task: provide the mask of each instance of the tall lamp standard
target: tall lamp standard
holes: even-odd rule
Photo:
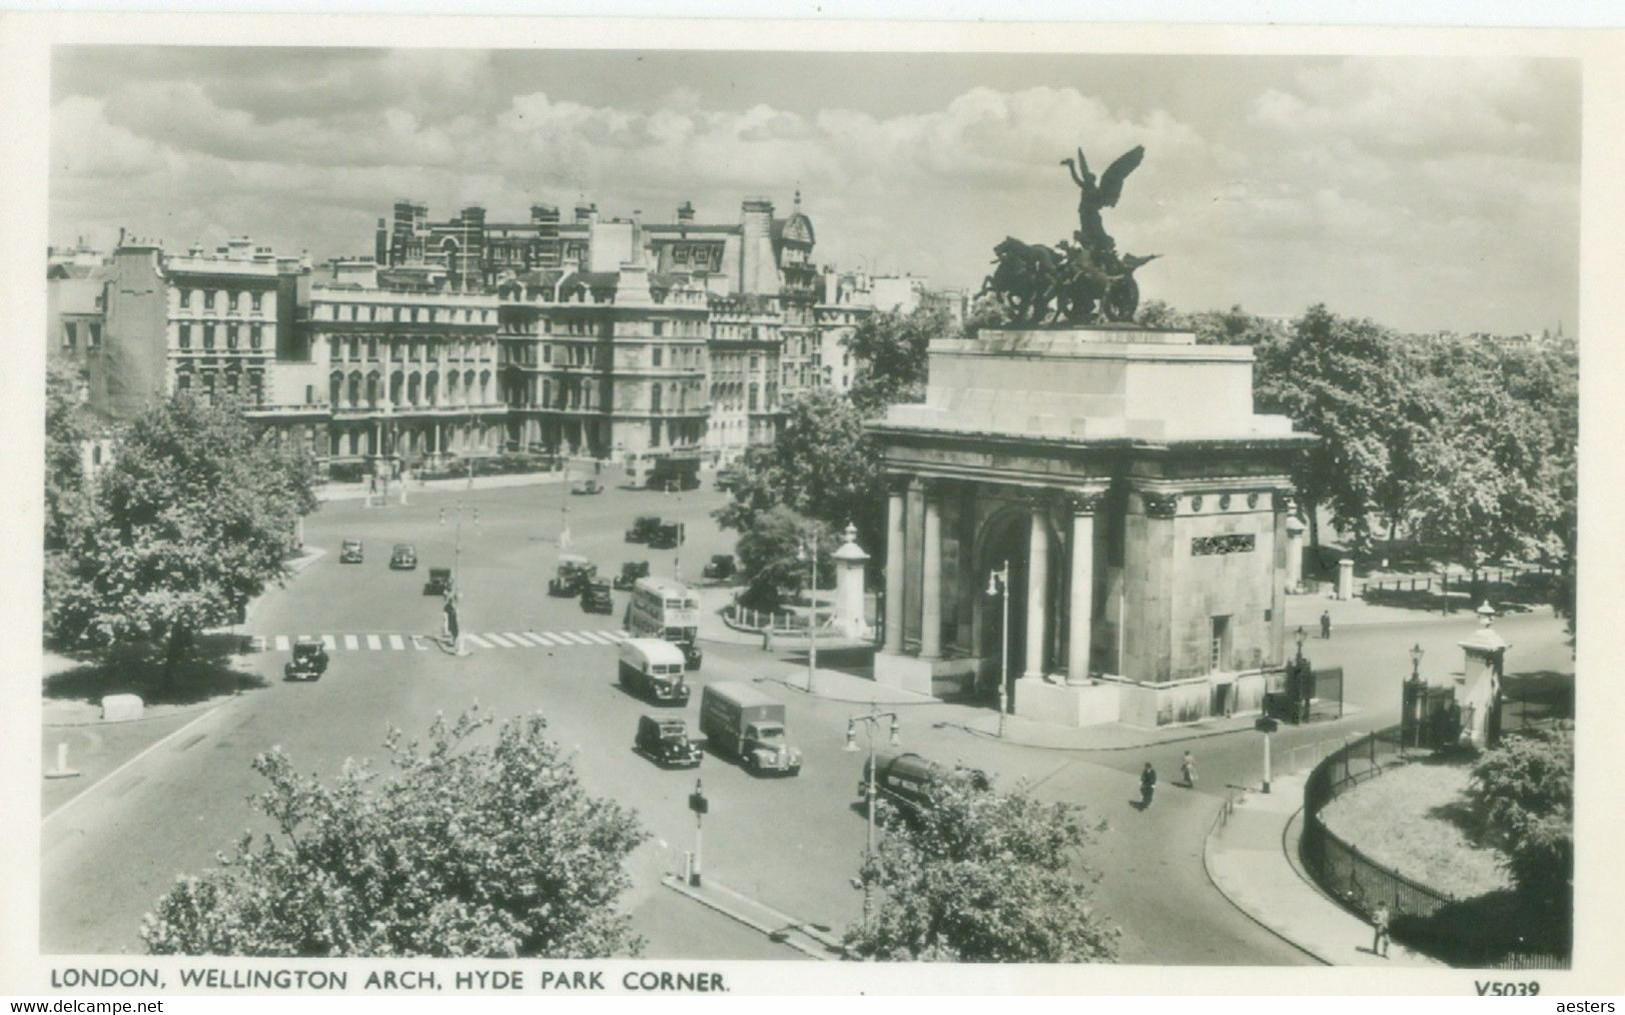
[[[1002,739],[1005,732],[1005,721],[1007,710],[1008,659],[1009,651],[1009,571],[1008,560],[1004,560],[1001,568],[990,572],[987,595],[1001,597],[1002,606],[1001,660],[997,693],[999,714],[998,725],[998,736]]]
[[[818,533],[816,527],[808,534],[803,536],[800,542],[797,557],[799,561],[806,561],[809,565],[809,616],[808,693],[813,693],[817,659],[817,637],[818,615],[817,584]]]
[[[1422,711],[1422,684],[1418,669],[1424,652],[1418,641],[1409,652],[1412,663],[1412,671],[1410,682],[1409,704],[1406,717],[1411,722],[1413,747],[1420,748]]]
[[[856,742],[858,724],[864,724],[868,746],[867,776],[865,786],[867,823],[865,855],[866,872],[861,884],[864,893],[863,904],[863,924],[866,934],[869,928],[871,915],[871,891],[867,868],[874,851],[876,783],[877,775],[875,734],[882,719],[890,719],[889,744],[895,748],[900,742],[900,720],[897,711],[880,712],[873,703],[870,712],[849,717],[844,751],[855,754],[859,749]]]

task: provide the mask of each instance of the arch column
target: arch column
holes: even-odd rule
[[[1042,499],[1035,497],[1029,502],[1029,546],[1026,630],[1026,667],[1024,678],[1040,678],[1044,677],[1044,638],[1049,607],[1048,594],[1048,576],[1049,534],[1045,516],[1046,510]]]
[[[934,659],[941,657],[941,590],[942,586],[940,497],[941,489],[940,484],[926,484],[924,491],[923,560],[921,605],[922,617],[920,654],[922,658]]]
[[[888,489],[888,528],[886,578],[885,632],[884,651],[900,655],[903,647],[903,623],[905,559],[904,539],[905,483],[893,478]]]
[[[1088,684],[1092,646],[1094,550],[1094,517],[1104,497],[1104,491],[1096,490],[1071,494],[1066,501],[1071,514],[1071,569],[1069,579],[1068,650],[1067,685]]]

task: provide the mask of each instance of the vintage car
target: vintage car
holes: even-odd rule
[[[581,593],[581,606],[583,611],[588,613],[613,614],[614,607],[610,581],[593,578],[585,584]]]
[[[604,493],[604,487],[595,479],[586,479],[577,482],[572,486],[571,493],[574,495],[594,495]]]
[[[742,474],[740,470],[734,467],[724,467],[717,470],[715,478],[715,488],[720,491],[731,491],[738,485]]]
[[[614,578],[613,585],[615,589],[624,591],[631,590],[639,578],[647,577],[651,574],[649,562],[645,561],[629,561],[622,564],[620,574]]]
[[[397,543],[393,548],[390,563],[392,569],[410,570],[417,568],[417,556],[414,545],[407,543]]]
[[[677,717],[642,715],[640,719],[634,745],[635,751],[662,767],[699,767],[703,756],[700,743],[689,738],[685,720]]]
[[[647,543],[661,524],[661,519],[657,516],[641,516],[636,518],[632,527],[625,531],[625,541],[636,543]]]
[[[339,559],[342,564],[362,563],[364,558],[363,544],[361,540],[353,539],[345,539],[342,544]]]
[[[586,558],[570,554],[560,554],[556,576],[549,581],[548,595],[558,597],[576,597],[580,594],[584,586],[596,576],[596,566],[589,562]]]
[[[423,590],[423,595],[444,595],[452,589],[452,576],[451,569],[443,567],[431,567],[429,571],[429,576]]]
[[[323,643],[319,638],[309,636],[299,636],[292,646],[292,659],[284,666],[285,680],[317,680],[325,673],[329,659]]]
[[[665,523],[658,526],[648,539],[648,545],[653,549],[674,549],[678,547],[681,541],[682,527],[680,523]]]
[[[730,554],[717,554],[712,556],[710,560],[703,568],[703,579],[714,581],[725,581],[734,577],[737,570],[734,556]]]

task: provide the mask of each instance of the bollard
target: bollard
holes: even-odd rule
[[[45,778],[52,779],[78,777],[81,773],[68,767],[68,746],[67,742],[60,742],[57,747],[56,768],[45,773]]]

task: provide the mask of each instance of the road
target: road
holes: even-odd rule
[[[357,502],[330,503],[306,522],[306,540],[330,552],[252,609],[247,628],[268,638],[269,649],[250,658],[269,685],[233,700],[46,819],[43,838],[42,948],[48,952],[139,952],[138,924],[178,873],[202,871],[246,829],[265,827],[246,802],[264,786],[248,765],[253,756],[278,744],[301,770],[333,775],[347,758],[379,758],[388,726],[420,733],[438,712],[452,715],[474,704],[499,718],[541,710],[590,789],[635,809],[652,836],[630,863],[635,885],[625,903],[651,957],[796,959],[802,956],[659,885],[660,874],[680,870],[695,830],[685,802],[696,774],[658,770],[629,751],[637,716],[649,708],[617,688],[613,641],[625,595],[611,617],[583,615],[574,601],[546,597],[561,527],[570,527],[572,547],[611,574],[627,559],[649,559],[655,574],[672,574],[677,554],[624,543],[621,532],[641,513],[687,521],[682,570],[692,578],[709,554],[731,551],[732,538],[707,520],[723,497],[710,489],[676,496],[616,489],[595,497],[570,497],[555,486],[416,496],[410,506],[365,509]],[[1195,742],[1203,775],[1199,793],[1168,786],[1183,744],[1142,752],[1054,752],[993,741],[964,729],[975,710],[953,704],[903,707],[903,746],[942,761],[960,760],[996,774],[1003,785],[1024,779],[1042,797],[1081,803],[1103,827],[1088,854],[1101,910],[1123,927],[1122,961],[1160,964],[1296,964],[1308,958],[1240,914],[1205,880],[1201,846],[1226,784],[1257,781],[1258,736],[1241,734]],[[843,752],[847,719],[858,707],[809,697],[777,683],[797,662],[744,647],[710,644],[686,717],[696,719],[700,687],[713,680],[751,680],[788,704],[790,729],[804,752],[804,769],[796,780],[757,779],[719,758],[707,757],[700,771],[710,803],[704,850],[707,877],[797,918],[840,930],[861,914],[861,898],[848,884],[860,861],[865,827],[856,791],[863,756]],[[1408,673],[1407,640],[1421,639],[1429,660],[1444,659],[1472,622],[1457,618],[1448,625],[1350,631],[1309,649],[1316,664],[1350,667],[1350,696],[1364,711],[1333,730],[1294,731],[1278,738],[1277,747],[1360,728],[1397,704],[1396,666]],[[440,599],[421,595],[428,567],[451,565],[458,503],[463,504],[460,561],[463,627],[488,644],[459,659],[410,638],[440,631]],[[284,684],[276,637],[321,634],[336,639],[330,671],[319,683]],[[1149,757],[1165,772],[1165,787],[1151,811],[1136,810],[1137,771]],[[421,564],[415,572],[387,569],[389,546],[413,541]],[[366,562],[342,566],[336,550],[345,537],[365,540]],[[1516,644],[1523,621],[1515,617],[1501,630]]]

